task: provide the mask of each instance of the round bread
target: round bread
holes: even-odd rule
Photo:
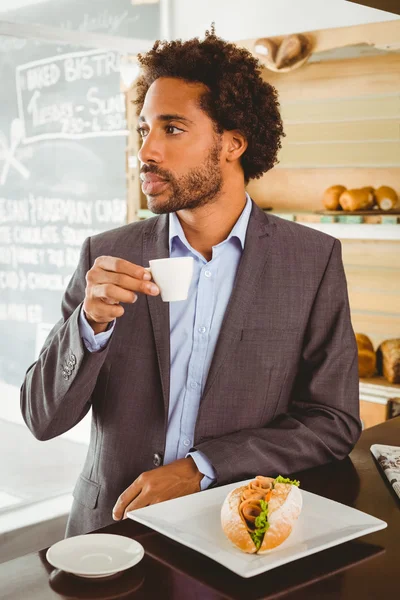
[[[367,210],[372,208],[374,204],[375,200],[374,194],[367,187],[362,189],[357,189],[347,190],[341,194],[339,201],[341,206],[342,206],[343,210],[348,211]]]
[[[297,486],[289,484],[276,483],[268,504],[268,521],[270,526],[264,536],[264,538],[258,553],[262,554],[276,547],[285,541],[290,534],[295,523],[302,509],[302,494]]]
[[[363,349],[358,351],[358,371],[359,377],[364,378],[369,378],[373,377],[376,373],[376,356],[375,352],[367,349]]]
[[[221,524],[224,532],[231,542],[243,551],[247,553],[256,553],[256,547],[242,520],[238,509],[242,493],[247,489],[247,486],[242,486],[231,491],[227,496],[222,506],[221,513]]]
[[[342,185],[335,185],[325,189],[322,200],[324,207],[328,210],[336,211],[337,210],[341,210],[341,205],[340,207],[339,199],[342,193],[346,191],[346,187]]]
[[[298,487],[290,484],[276,483],[268,503],[268,519],[269,527],[257,553],[262,554],[279,545],[289,536],[302,508],[302,496]],[[226,497],[221,509],[221,523],[224,533],[233,544],[245,553],[256,553],[257,549],[239,513],[239,506],[242,494],[249,487],[243,486],[232,490]]]
[[[358,371],[359,377],[366,378],[373,377],[376,373],[376,354],[372,342],[368,336],[364,334],[356,333],[355,335],[357,344],[358,352]]]
[[[393,188],[386,186],[382,186],[375,190],[375,194],[376,200],[381,210],[390,210],[396,207],[398,201],[398,197],[396,192]]]
[[[268,38],[259,38],[256,42],[254,48],[255,53],[262,57],[262,60],[270,65],[274,65],[275,58],[278,47],[276,43],[272,40]]]
[[[368,336],[364,334],[358,333],[355,334],[358,350],[369,350],[373,352],[374,352],[374,348],[372,342]]]

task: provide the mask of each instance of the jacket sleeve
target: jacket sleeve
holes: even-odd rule
[[[290,406],[288,412],[277,417],[264,428],[238,431],[219,438],[205,441],[194,446],[208,457],[217,473],[217,485],[248,478],[258,474],[271,476],[279,474],[286,475],[337,459],[343,459],[352,449],[360,435],[358,362],[357,347],[351,323],[346,280],[341,255],[341,243],[336,239],[311,310],[304,340],[298,372],[292,391]]]
[[[27,425],[37,439],[46,440],[57,436],[69,430],[81,420],[89,410],[91,405],[91,396],[101,368],[107,356],[109,345],[100,352],[90,353],[84,347],[79,328],[79,315],[85,294],[86,274],[91,267],[90,248],[90,237],[83,244],[78,266],[69,283],[62,300],[62,318],[58,321],[49,334],[37,360],[27,371],[21,390],[21,412]]]

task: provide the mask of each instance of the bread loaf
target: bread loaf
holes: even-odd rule
[[[378,205],[381,210],[390,210],[396,207],[398,201],[398,197],[396,192],[394,189],[387,186],[382,186],[375,190],[375,194],[376,200]]]
[[[277,51],[275,62],[276,68],[281,69],[290,66],[303,58],[308,49],[308,40],[303,34],[293,34],[284,38]]]
[[[367,186],[360,189],[364,191],[365,191],[371,194],[372,194],[372,199],[373,205],[376,205],[375,189],[371,186]]]
[[[373,377],[376,373],[376,355],[374,350],[373,345],[369,337],[364,334],[355,333],[358,351],[358,365],[359,377],[366,378]]]
[[[340,204],[344,210],[348,211],[367,210],[372,208],[375,202],[374,193],[371,192],[369,188],[364,188],[360,189],[353,189],[344,191],[341,195],[339,200]]]
[[[274,41],[268,38],[259,38],[256,42],[254,48],[255,53],[262,57],[264,63],[268,63],[270,65],[275,66],[275,58],[278,46]]]
[[[377,351],[377,360],[378,372],[384,376],[390,383],[400,383],[400,338],[387,340],[381,343]]]
[[[339,198],[344,191],[346,191],[346,187],[342,185],[335,185],[325,189],[322,200],[324,207],[328,210],[336,211],[342,208],[339,202]]]

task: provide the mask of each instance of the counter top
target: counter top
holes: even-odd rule
[[[197,598],[202,600],[287,598],[291,600],[328,599],[353,600],[357,598],[391,598],[398,587],[400,540],[400,502],[376,464],[369,447],[374,443],[400,445],[400,416],[375,427],[365,430],[350,456],[343,461],[326,465],[295,474],[304,489],[353,507],[386,521],[389,526],[385,529],[288,564],[250,579],[243,579],[206,557],[176,543],[128,519],[114,524],[99,531],[129,536],[136,539],[144,546],[146,553],[141,563],[115,579],[94,582],[78,578],[56,570],[45,560],[46,549],[22,557],[0,565],[0,586],[2,597],[8,600],[53,600],[62,598],[103,599],[110,598],[179,600]]]

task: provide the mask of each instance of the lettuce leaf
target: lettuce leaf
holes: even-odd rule
[[[294,485],[298,487],[300,486],[300,482],[296,480],[290,480],[289,478],[285,478],[280,475],[277,478],[276,476],[274,483],[284,483]]]
[[[256,529],[252,532],[249,532],[252,539],[258,551],[263,541],[265,534],[269,527],[268,518],[268,504],[265,500],[261,499],[260,501],[261,513],[256,517],[255,522]],[[277,483],[284,483],[294,485],[298,487],[300,486],[300,482],[296,480],[291,480],[280,475],[275,478],[274,484]]]
[[[268,516],[268,503],[261,499],[260,501],[261,513],[256,517],[255,522],[256,528],[254,532],[250,532],[250,535],[256,547],[257,551],[260,547],[262,543],[265,533],[269,529]]]

